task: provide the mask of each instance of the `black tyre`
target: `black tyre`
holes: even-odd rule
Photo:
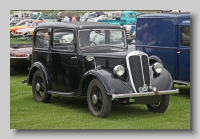
[[[87,99],[88,107],[90,112],[93,116],[98,117],[104,118],[108,116],[111,110],[112,103],[111,102],[111,96],[107,95],[104,88],[101,82],[97,79],[93,79],[90,83],[88,87],[87,95]]]
[[[13,76],[15,72],[15,68],[14,67],[10,67],[10,76]]]
[[[47,88],[46,81],[43,75],[40,70],[37,70],[34,74],[32,80],[32,90],[35,101],[39,102],[43,102],[45,103],[49,102],[50,98],[51,98],[51,94],[48,94],[47,92]]]
[[[163,95],[162,98],[162,102],[157,103],[153,104],[148,104],[146,105],[149,111],[154,112],[160,113],[164,113],[167,109],[169,104],[170,96],[168,95]]]

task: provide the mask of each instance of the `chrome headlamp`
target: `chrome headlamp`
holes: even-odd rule
[[[124,74],[125,70],[125,69],[122,65],[118,65],[113,68],[113,73],[118,76],[122,76]]]
[[[161,73],[163,69],[163,65],[160,63],[157,62],[153,64],[152,67],[153,71],[157,74]]]

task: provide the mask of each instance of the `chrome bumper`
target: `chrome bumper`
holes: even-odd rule
[[[23,34],[14,34],[12,31],[11,34],[15,37],[23,36]]]
[[[171,94],[175,94],[179,93],[179,89],[175,89],[177,90],[172,90],[158,91],[151,92],[137,93],[123,94],[112,94],[112,100],[119,98],[129,98],[140,97],[149,96],[162,95]]]

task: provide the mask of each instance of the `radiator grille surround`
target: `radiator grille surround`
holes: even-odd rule
[[[149,61],[148,55],[144,53],[139,51],[129,53],[126,57],[127,67],[129,75],[128,75],[130,83],[131,83],[132,88],[135,93],[140,93],[149,91],[149,89],[151,85],[150,78]]]

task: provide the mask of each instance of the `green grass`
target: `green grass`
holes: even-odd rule
[[[26,79],[28,72],[26,73],[19,72],[14,76],[10,76],[10,129],[140,129],[138,130],[145,129],[180,129],[188,130],[191,128],[190,121],[190,87],[184,86],[174,85],[181,90],[180,94],[171,95],[170,99],[170,103],[168,108],[166,112],[162,114],[158,113],[153,113],[148,111],[145,105],[126,105],[112,106],[110,115],[106,118],[96,118],[91,115],[88,109],[87,104],[86,97],[65,98],[61,97],[52,97],[48,104],[36,102],[33,98],[32,91],[31,87],[25,84],[21,84],[21,80]]]
[[[15,37],[16,38],[10,38],[10,44],[25,44],[32,43],[32,40],[25,40],[19,39]]]

